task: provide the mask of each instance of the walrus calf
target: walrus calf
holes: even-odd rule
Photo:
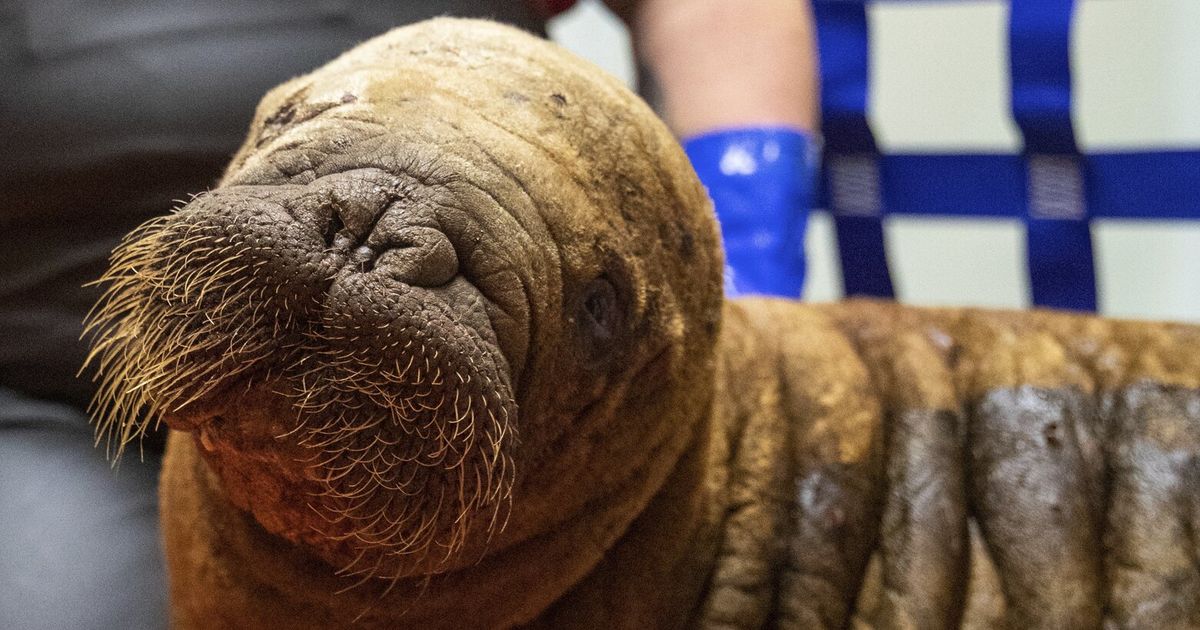
[[[723,300],[719,237],[706,195],[674,138],[643,103],[617,82],[550,43],[494,23],[442,19],[392,31],[269,93],[218,188],[136,231],[114,256],[106,294],[92,321],[101,388],[96,421],[119,448],[161,419],[171,427],[160,497],[175,624],[191,628],[501,628],[519,626],[558,628],[1171,628],[1200,626],[1200,328],[1059,314],[920,309],[865,302],[817,306],[768,299]]]

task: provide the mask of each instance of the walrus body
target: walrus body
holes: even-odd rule
[[[122,446],[156,418],[171,425],[161,502],[175,624],[181,627],[646,628],[692,627],[1119,628],[1200,627],[1200,497],[1200,328],[1057,314],[915,309],[866,301],[816,307],[766,299],[722,300],[719,240],[704,192],[668,131],[625,89],[553,46],[514,30],[486,23],[441,20],[394,31],[269,94],[220,187],[137,232],[115,257],[107,296],[93,321],[101,376],[100,423]]]

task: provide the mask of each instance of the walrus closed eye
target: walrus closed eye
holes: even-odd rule
[[[675,140],[644,104],[615,81],[551,44],[509,28],[477,21],[438,20],[392,31],[269,93],[219,186],[138,230],[116,252],[91,324],[100,388],[94,409],[101,436],[117,452],[160,420],[172,428],[162,480],[161,508],[175,625],[185,627],[286,628],[379,627],[720,628],[1141,628],[1200,627],[1200,573],[1194,533],[1200,525],[1200,329],[1179,325],[1122,322],[1065,314],[916,309],[864,302],[811,306],[776,300],[723,301],[719,241],[706,195]]]

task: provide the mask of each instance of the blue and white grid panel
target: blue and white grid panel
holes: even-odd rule
[[[830,231],[836,232],[846,293],[899,297],[913,303],[1021,306],[1029,304],[1101,311],[1112,315],[1200,320],[1200,1],[1177,0],[815,0],[822,57],[824,132],[826,139],[823,200],[833,218],[815,220],[810,242],[812,276],[807,296],[816,299],[837,297],[838,267],[828,263]]]

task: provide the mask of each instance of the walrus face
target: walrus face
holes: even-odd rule
[[[472,235],[484,229],[479,213],[460,210],[474,201],[455,198],[451,185],[417,163],[390,172],[375,168],[352,169],[320,177],[307,184],[231,185],[197,198],[179,212],[149,227],[118,255],[113,293],[101,317],[121,318],[101,347],[130,380],[106,380],[115,413],[141,401],[174,428],[195,431],[236,501],[301,540],[320,539],[343,555],[358,546],[349,539],[402,553],[459,550],[478,513],[497,521],[513,486],[512,453],[516,414],[512,383],[528,343],[529,319],[517,275],[503,272],[508,252],[494,253]]]
[[[136,231],[114,255],[107,293],[92,321],[101,385],[97,401],[100,427],[122,446],[156,420],[191,433],[234,504],[250,512],[268,531],[303,544],[347,572],[396,577],[442,571],[474,561],[488,548],[528,539],[642,475],[648,488],[666,475],[707,395],[687,389],[709,371],[720,308],[720,261],[715,228],[704,195],[677,145],[644,105],[620,86],[547,43],[504,27],[444,19],[375,39],[315,73],[279,87],[263,100],[248,138],[219,187]]]

